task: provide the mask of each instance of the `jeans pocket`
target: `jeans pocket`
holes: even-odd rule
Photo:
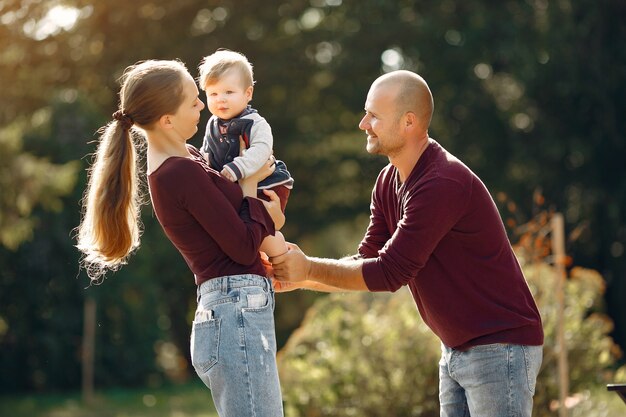
[[[220,326],[221,322],[220,318],[212,318],[214,319],[203,321],[193,321],[191,337],[191,357],[193,367],[201,378],[207,372],[218,362],[219,356]]]
[[[521,345],[524,356],[524,359],[526,367],[526,373],[529,391],[534,395],[536,387],[536,382],[541,365],[542,361],[543,351],[543,346],[529,346]]]
[[[244,300],[244,307],[241,309],[245,312],[261,311],[271,307],[272,294],[268,290],[258,287],[253,287],[241,292],[241,299]]]

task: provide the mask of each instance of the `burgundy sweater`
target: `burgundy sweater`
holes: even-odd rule
[[[397,169],[390,164],[381,171],[372,194],[370,225],[359,247],[359,255],[364,258],[363,273],[366,284],[371,291],[395,291],[407,284],[423,319],[447,347],[463,350],[473,346],[494,343],[509,343],[540,346],[544,341],[540,315],[512,249],[496,206],[484,184],[471,170],[431,138],[428,146],[404,184],[399,184]]]
[[[177,157],[170,157],[147,177],[151,199],[157,218],[165,233],[181,254],[195,276],[195,281],[197,285],[212,278],[229,275],[254,274],[266,276],[259,254],[259,248],[262,241],[267,235],[275,233],[274,224],[261,201],[254,198],[244,198],[239,185],[225,179],[216,171],[210,168],[196,148],[188,145],[193,158]]]

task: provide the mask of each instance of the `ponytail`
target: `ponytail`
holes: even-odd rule
[[[153,127],[160,117],[166,114],[174,114],[184,99],[182,79],[190,76],[182,61],[148,60],[129,67],[124,71],[120,93],[120,109],[113,114],[113,120],[100,131],[101,135],[89,175],[89,180],[82,202],[83,208],[81,222],[77,229],[77,247],[82,253],[81,263],[90,278],[95,281],[101,279],[108,270],[116,270],[127,261],[128,256],[139,246],[141,233],[140,208],[141,204],[139,172],[137,165],[137,151],[135,139],[141,139],[141,144],[145,143],[143,132]]]
[[[89,181],[83,200],[83,217],[78,229],[78,241],[77,248],[84,254],[83,263],[90,278],[96,280],[102,277],[107,270],[115,270],[126,262],[128,255],[139,246],[141,232],[139,190],[139,182],[137,166],[137,156],[131,127],[133,121],[127,116],[126,120],[115,120],[103,128],[93,164],[89,172]]]

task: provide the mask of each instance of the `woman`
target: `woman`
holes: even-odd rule
[[[276,347],[273,317],[274,294],[258,252],[261,241],[285,223],[277,195],[268,191],[269,203],[255,198],[257,182],[273,172],[273,158],[254,176],[239,185],[223,178],[207,165],[197,149],[185,142],[196,133],[203,105],[194,80],[181,62],[150,60],[127,68],[122,78],[119,110],[113,114],[113,120],[102,131],[84,200],[83,216],[78,231],[78,248],[84,254],[83,262],[91,278],[99,280],[107,270],[116,270],[139,245],[140,226],[139,217],[140,200],[136,166],[136,138],[146,139],[147,145],[147,165],[149,190],[155,213],[167,236],[181,253],[194,275],[198,290],[198,305],[192,330],[191,343],[192,363],[201,379],[210,388],[219,416],[281,416],[283,412],[275,355]]]

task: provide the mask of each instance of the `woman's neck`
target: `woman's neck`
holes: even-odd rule
[[[175,140],[173,140],[165,135],[160,134],[157,132],[147,132],[147,167],[148,173],[154,172],[165,160],[171,157],[192,157],[186,146],[186,142]]]

